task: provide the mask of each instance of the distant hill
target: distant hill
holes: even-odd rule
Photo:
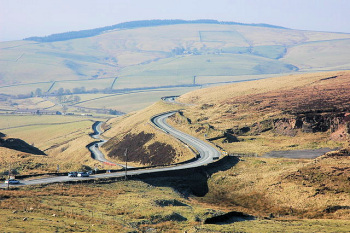
[[[63,88],[66,93],[72,93],[77,89],[83,89],[89,93],[103,92],[108,93],[155,90],[161,88],[168,90],[176,88],[198,88],[202,86],[258,79],[284,74],[292,73],[350,69],[350,34],[293,30],[265,24],[246,24],[208,20],[187,21],[183,20],[150,20],[129,22],[103,28],[58,34],[36,39],[0,43],[0,94],[32,96],[40,89],[42,93],[56,93]]]
[[[62,33],[54,34],[48,36],[42,37],[31,37],[23,39],[26,40],[41,42],[51,42],[69,40],[73,39],[90,37],[98,35],[102,33],[110,30],[123,29],[129,29],[147,27],[162,26],[166,25],[187,24],[215,24],[236,25],[257,26],[261,27],[280,28],[284,28],[284,27],[266,24],[249,24],[234,22],[230,22],[220,21],[214,20],[205,19],[201,20],[144,20],[127,22],[109,26],[92,29],[86,30],[74,31]]]

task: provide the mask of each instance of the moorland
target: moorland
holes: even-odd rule
[[[161,165],[186,161],[196,156],[190,148],[153,127],[149,119],[158,113],[175,110],[179,112],[167,121],[176,128],[210,143],[222,151],[223,161],[236,161],[200,171],[189,183],[184,177],[161,177],[114,182],[105,180],[81,184],[60,184],[26,187],[14,187],[10,190],[0,190],[0,220],[5,231],[34,231],[40,226],[43,231],[111,231],[128,232],[132,231],[199,232],[346,232],[350,223],[349,182],[350,76],[349,44],[350,34],[294,30],[270,25],[250,25],[201,21],[194,23],[161,23],[157,25],[138,23],[86,32],[61,34],[41,38],[33,37],[24,41],[0,42],[0,172],[3,179],[8,176],[9,166],[14,174],[43,174],[57,171],[58,166],[61,172],[99,168],[107,170],[113,168],[93,160],[86,146],[95,140],[89,136],[94,121],[104,121],[102,137],[109,140],[101,149],[110,161],[124,163],[123,151],[127,147],[131,148],[128,162],[133,166]],[[299,159],[266,155],[302,150]],[[326,149],[331,152],[312,158],[306,156],[307,150]],[[160,101],[161,96],[179,96],[175,102]],[[165,154],[162,159],[143,159],[157,153]],[[208,224],[214,217],[225,218],[223,222]],[[236,221],[242,212],[249,221]],[[199,192],[192,191],[199,184],[206,186]]]

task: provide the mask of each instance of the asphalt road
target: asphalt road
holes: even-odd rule
[[[170,170],[177,170],[189,168],[202,166],[207,164],[220,157],[220,152],[216,148],[209,144],[194,137],[175,129],[167,124],[165,120],[176,112],[167,112],[159,115],[151,119],[155,126],[156,126],[162,130],[166,133],[175,137],[186,144],[191,146],[196,149],[199,153],[199,157],[194,161],[187,163],[165,167],[161,167],[148,169],[142,169],[126,171],[128,175],[132,175],[150,173],[165,171]],[[125,176],[125,171],[121,172],[109,173],[92,175],[89,177],[74,177],[62,176],[52,177],[40,179],[20,180],[20,184],[10,186],[32,185],[52,183],[83,180],[102,178],[115,177],[121,177]],[[0,187],[4,188],[8,185],[3,183]]]
[[[108,141],[103,139],[100,136],[102,132],[101,126],[102,124],[102,122],[98,122],[98,123],[93,125],[94,134],[93,134],[90,136],[94,138],[100,140],[100,142],[97,142],[88,147],[89,150],[93,153],[94,159],[109,165],[114,165],[119,166],[125,168],[125,164],[120,164],[114,163],[106,159],[104,155],[99,149],[99,147],[100,147]],[[128,166],[129,168],[133,168],[134,167]]]

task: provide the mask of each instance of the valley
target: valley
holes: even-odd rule
[[[271,25],[208,21],[155,21],[134,22],[91,30],[58,34],[0,43],[0,177],[3,181],[10,176],[29,176],[19,185],[11,185],[10,190],[0,189],[0,221],[7,231],[34,231],[38,227],[44,231],[104,232],[109,231],[132,232],[347,232],[350,225],[349,179],[350,133],[350,34],[296,30]],[[70,172],[95,170],[98,174],[87,177],[56,176]],[[96,146],[106,159],[95,160],[92,148],[100,140],[107,141]],[[89,137],[93,132],[92,125],[101,122],[101,137]],[[129,168],[126,181],[123,166],[127,163]],[[165,96],[176,96],[174,100],[168,102]]]

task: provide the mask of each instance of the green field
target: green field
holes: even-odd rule
[[[208,55],[185,56],[174,59],[175,58],[164,59],[158,62],[150,64],[135,66],[129,68],[125,68],[121,73],[126,76],[131,75],[140,75],[152,77],[159,77],[168,80],[164,77],[171,76],[178,76],[178,82],[182,82],[183,78],[199,75],[197,76],[234,76],[247,75],[270,74],[293,72],[296,68],[291,65],[288,65],[277,60],[273,60],[262,57],[254,56],[246,54],[206,54]],[[169,79],[170,84],[175,82],[177,80]]]

